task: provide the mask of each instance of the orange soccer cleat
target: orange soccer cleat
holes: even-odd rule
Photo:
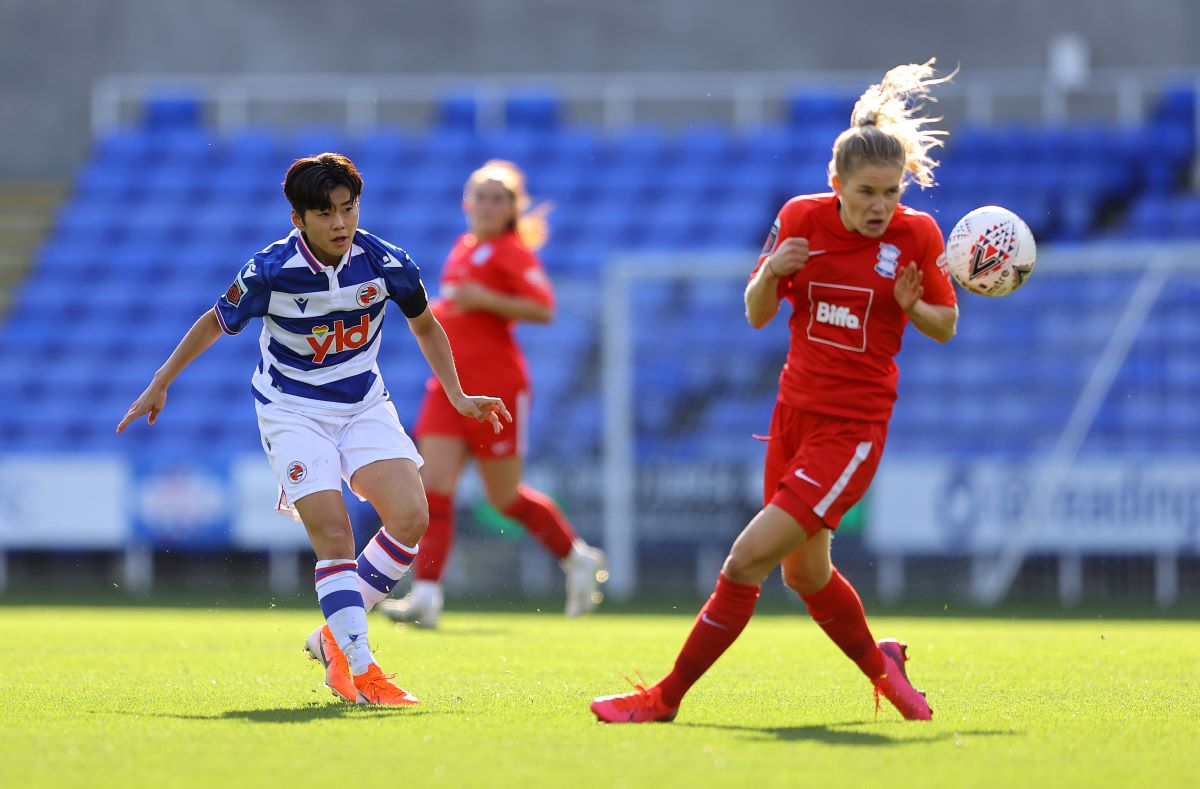
[[[357,690],[357,703],[363,704],[392,706],[415,705],[419,703],[418,699],[410,693],[391,682],[395,674],[384,674],[379,665],[373,663],[367,671],[353,677],[353,682]]]
[[[634,692],[600,697],[592,701],[589,707],[599,720],[606,723],[670,722],[674,720],[678,711],[678,707],[669,707],[662,700],[660,687],[656,686],[647,688],[640,684],[634,684]]]
[[[354,704],[358,697],[358,691],[352,678],[347,660],[337,644],[327,623],[313,631],[306,639],[304,649],[310,659],[320,662],[326,670],[326,678],[325,683],[337,697]]]

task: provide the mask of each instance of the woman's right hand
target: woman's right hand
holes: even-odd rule
[[[144,415],[149,414],[148,423],[152,425],[165,406],[167,395],[167,387],[156,382],[152,382],[133,404],[129,408],[124,417],[116,428],[116,433],[121,433],[131,423]]]
[[[791,276],[804,268],[810,256],[809,243],[806,238],[790,237],[782,242],[771,256],[765,261],[764,266],[770,274],[781,279]]]

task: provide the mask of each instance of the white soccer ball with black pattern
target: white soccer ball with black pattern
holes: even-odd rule
[[[997,206],[985,206],[972,210],[957,222],[947,240],[945,255],[950,273],[963,288],[980,295],[992,297],[1004,296],[1016,290],[1029,278],[1035,266],[1036,258],[1036,244],[1030,229],[1022,219],[1010,210]]]

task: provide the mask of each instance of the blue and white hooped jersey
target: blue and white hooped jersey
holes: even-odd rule
[[[253,393],[260,402],[278,402],[294,409],[318,413],[354,413],[387,396],[376,362],[385,307],[389,299],[398,303],[407,318],[418,317],[427,307],[427,297],[416,265],[406,252],[362,230],[357,231],[350,250],[336,267],[326,267],[319,262],[298,229],[256,254],[243,267],[226,293],[217,302],[214,310],[224,332],[237,335],[253,317],[264,317],[260,342],[262,358],[252,378]]]

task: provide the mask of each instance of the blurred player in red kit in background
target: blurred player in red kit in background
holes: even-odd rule
[[[853,110],[850,127],[835,140],[829,171],[832,193],[797,196],[781,209],[745,292],[746,318],[756,330],[771,322],[784,298],[792,303],[790,347],[771,424],[764,473],[764,506],[735,540],[712,594],[696,620],[671,672],[656,685],[594,700],[590,709],[604,722],[672,721],[686,692],[736,639],[752,616],[763,580],[780,563],[785,584],[802,598],[814,620],[873,683],[877,707],[882,694],[908,719],[929,719],[932,713],[924,696],[906,679],[906,646],[891,638],[875,642],[856,591],[830,562],[831,537],[843,514],[864,495],[881,458],[897,388],[898,370],[894,360],[908,322],[939,343],[952,339],[957,321],[956,297],[944,264],[942,235],[931,216],[898,205],[906,179],[931,187],[934,163],[927,155],[941,132],[927,130],[909,100],[925,97],[936,80],[930,63],[896,67],[862,96]]]
[[[599,584],[606,576],[604,553],[583,543],[552,498],[521,483],[529,420],[530,382],[525,360],[512,331],[517,320],[549,324],[555,315],[553,288],[534,252],[549,234],[543,210],[531,209],[523,172],[511,162],[493,159],[470,175],[465,187],[463,206],[469,229],[453,246],[443,271],[440,298],[434,303],[434,313],[448,334],[464,387],[484,382],[507,403],[514,403],[512,428],[497,436],[447,406],[437,378],[430,378],[415,430],[425,464],[421,472],[429,504],[430,522],[422,540],[411,592],[404,599],[385,601],[379,608],[392,619],[435,628],[443,608],[442,574],[454,539],[453,499],[460,476],[471,458],[476,461],[491,505],[520,524],[560,562],[566,576],[566,615],[577,616],[590,612],[601,599]]]

